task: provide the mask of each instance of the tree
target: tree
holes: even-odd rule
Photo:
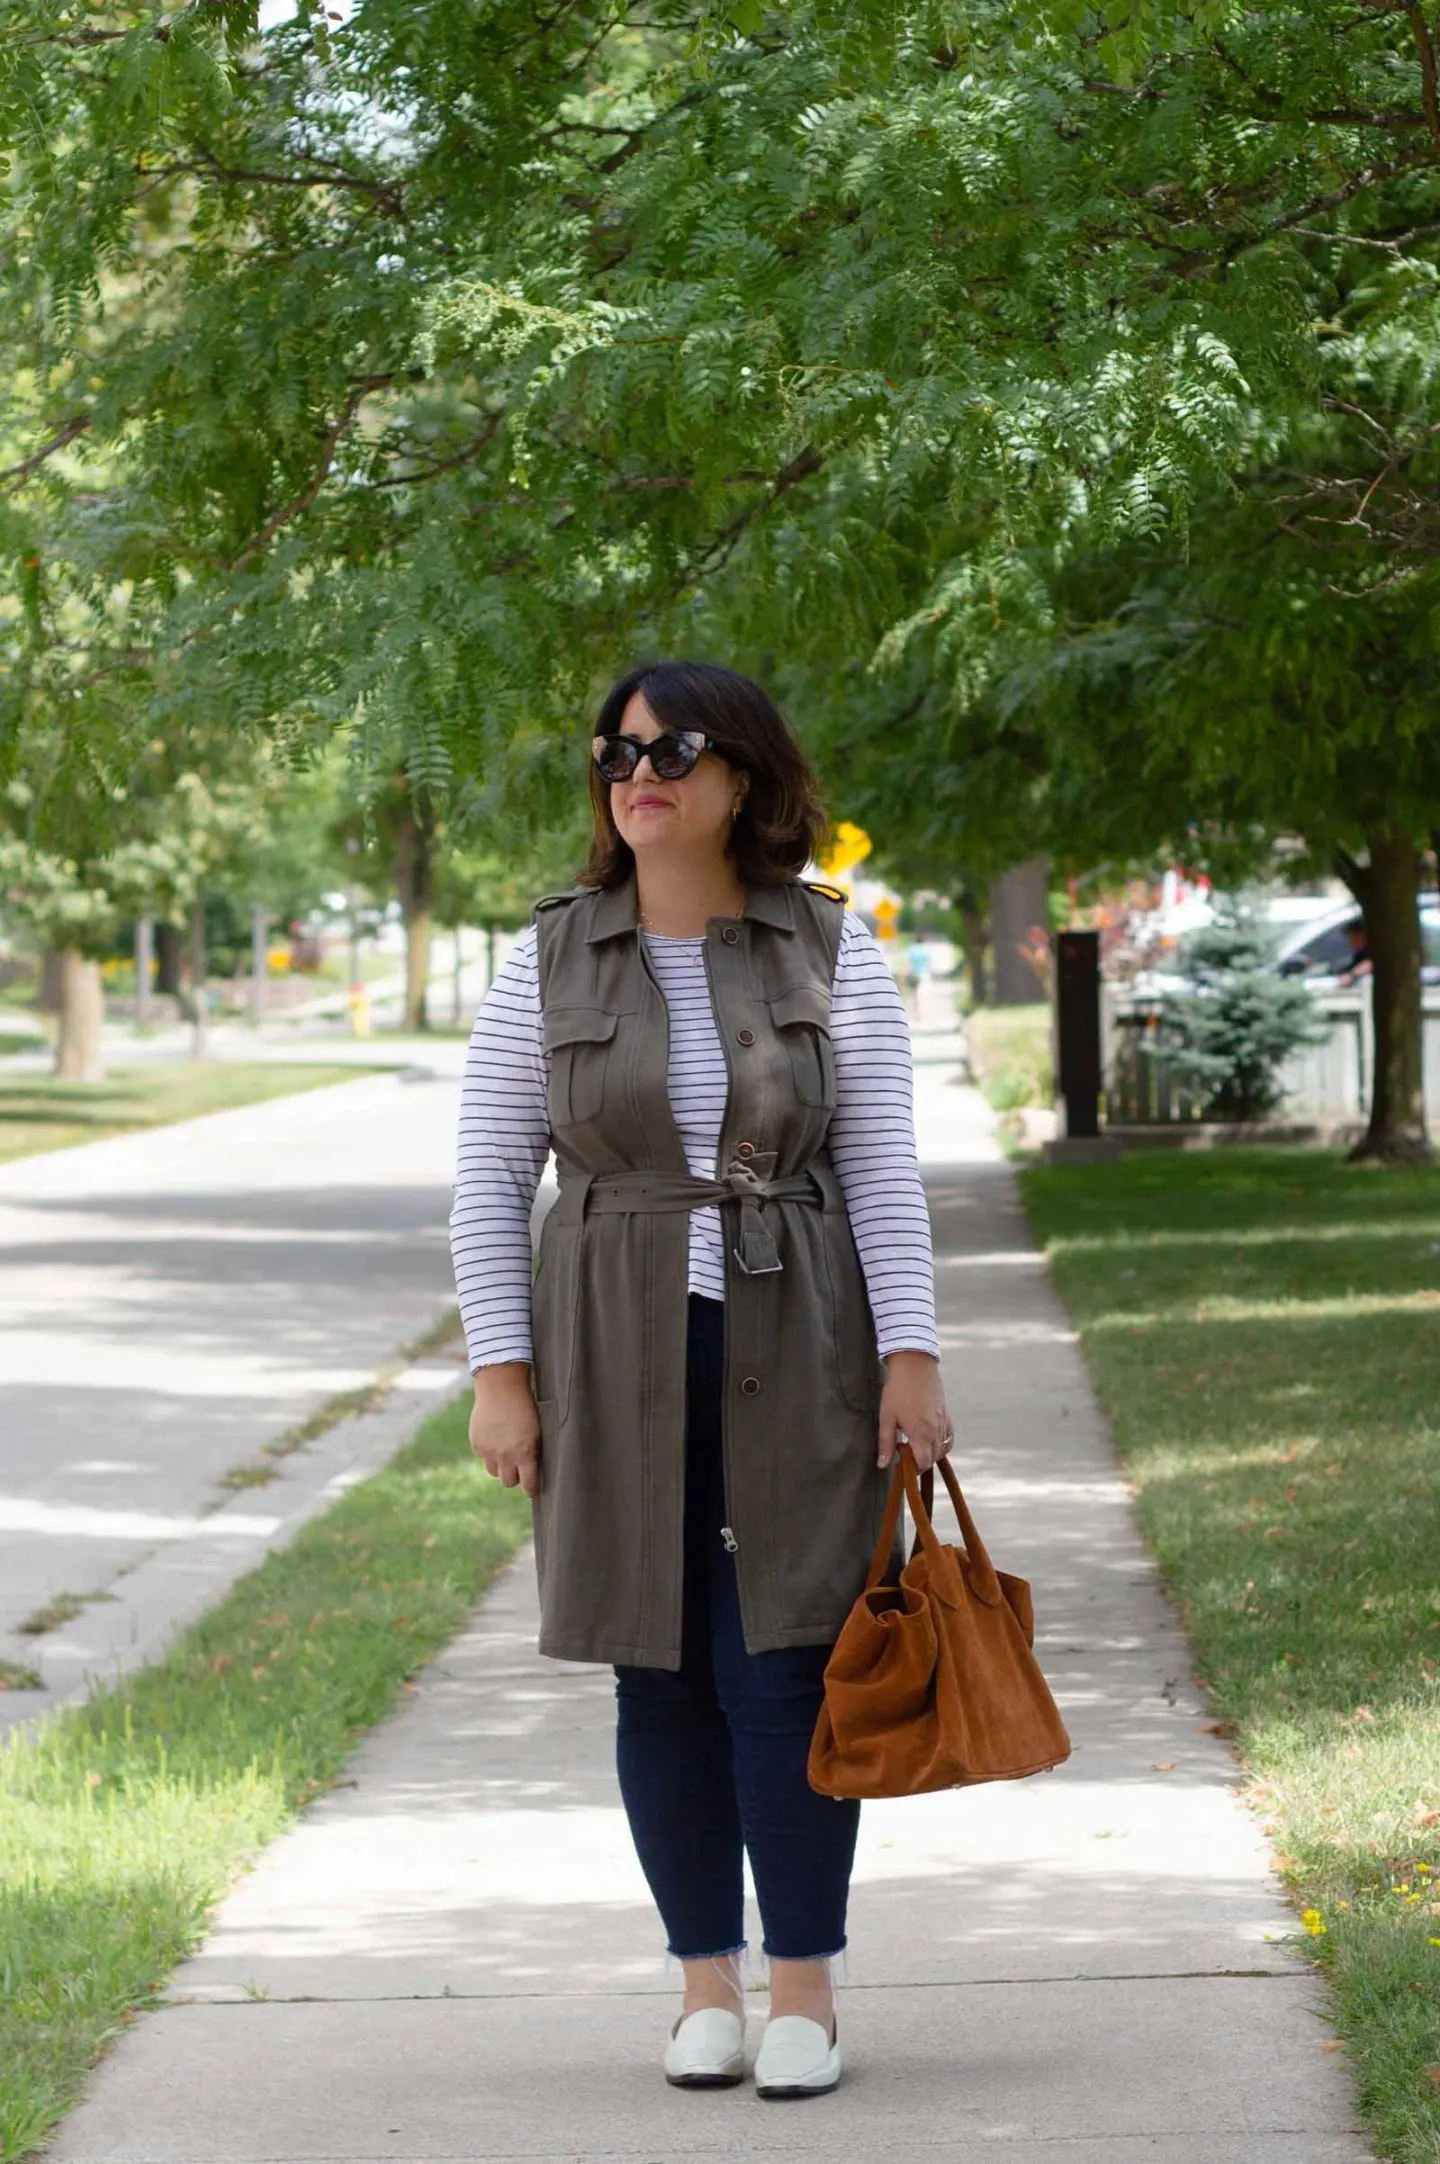
[[[1281,1100],[1280,1073],[1286,1061],[1302,1047],[1319,1042],[1326,1032],[1303,985],[1278,975],[1274,940],[1246,913],[1230,910],[1189,940],[1185,957],[1186,991],[1163,996],[1160,1037],[1144,1047],[1171,1068],[1204,1099],[1208,1116],[1222,1120],[1255,1121],[1273,1111]]]
[[[369,0],[331,37],[299,21],[259,34],[250,5],[142,9],[98,41],[66,0],[18,0],[0,82],[18,148],[6,262],[19,399],[0,432],[23,437],[7,470],[26,550],[81,591],[129,596],[125,640],[69,667],[110,687],[120,731],[137,709],[113,687],[144,678],[149,714],[182,731],[203,715],[255,732],[368,731],[446,811],[483,775],[491,815],[541,828],[563,805],[571,717],[637,642],[773,658],[818,701],[796,711],[817,742],[860,688],[924,760],[988,787],[992,769],[1025,770],[1048,815],[1089,803],[1088,751],[1073,735],[998,715],[991,696],[1023,644],[1063,617],[1062,583],[1095,554],[1143,545],[1182,561],[1187,520],[1234,475],[1259,481],[1274,525],[1331,566],[1332,606],[1363,616],[1385,580],[1431,578],[1435,442],[1425,411],[1434,366],[1440,139],[1433,38],[1418,7],[1162,0],[1116,24],[1067,1],[1022,12],[975,0],[945,10],[834,5],[533,10]],[[1134,811],[1166,767],[1197,806],[1207,778],[1141,731],[1148,759]],[[1094,826],[1132,845],[1138,826],[1101,805]]]

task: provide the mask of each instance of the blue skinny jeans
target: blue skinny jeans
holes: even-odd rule
[[[822,1797],[809,1786],[806,1768],[830,1647],[818,1646],[748,1653],[744,1645],[733,1554],[727,1550],[721,1423],[725,1303],[692,1294],[689,1299],[682,1665],[679,1671],[617,1666],[617,1764],[621,1791],[638,1856],[665,1926],[669,1953],[685,1960],[739,1952],[744,1945],[743,1854],[750,1858],[768,1957],[793,1960],[829,1957],[845,1947],[848,1888],[859,1821],[859,1803]]]

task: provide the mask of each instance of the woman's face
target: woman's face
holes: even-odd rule
[[[652,774],[648,760],[642,759],[631,779],[610,784],[610,809],[621,838],[639,858],[648,850],[677,849],[723,856],[729,838],[733,812],[747,785],[746,779],[717,754],[706,750],[690,773],[677,780],[660,780]],[[665,733],[665,726],[655,716],[639,691],[626,704],[619,733],[647,741]]]

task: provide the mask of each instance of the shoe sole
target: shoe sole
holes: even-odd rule
[[[796,2100],[831,2093],[838,2087],[841,2077],[837,2075],[834,2079],[819,2083],[809,2084],[797,2083],[793,2084],[757,2086],[756,2095],[766,2100]]]
[[[684,2088],[725,2088],[739,2085],[745,2079],[743,2071],[734,2073],[719,2072],[711,2073],[694,2073],[682,2075],[666,2074],[665,2079],[669,2085]]]

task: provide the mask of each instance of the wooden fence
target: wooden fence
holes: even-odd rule
[[[1369,984],[1319,998],[1316,1005],[1329,1026],[1323,1041],[1296,1054],[1283,1070],[1284,1100],[1277,1117],[1328,1125],[1363,1121],[1367,1115],[1373,1063],[1373,1030]],[[1102,1000],[1102,1052],[1106,1082],[1105,1118],[1108,1125],[1171,1125],[1202,1119],[1204,1102],[1172,1076],[1166,1063],[1143,1048],[1155,1042],[1160,1016],[1159,1002],[1126,995],[1106,986]],[[1424,1000],[1424,1063],[1427,1116],[1433,1130],[1440,1131],[1440,990],[1427,989]]]

